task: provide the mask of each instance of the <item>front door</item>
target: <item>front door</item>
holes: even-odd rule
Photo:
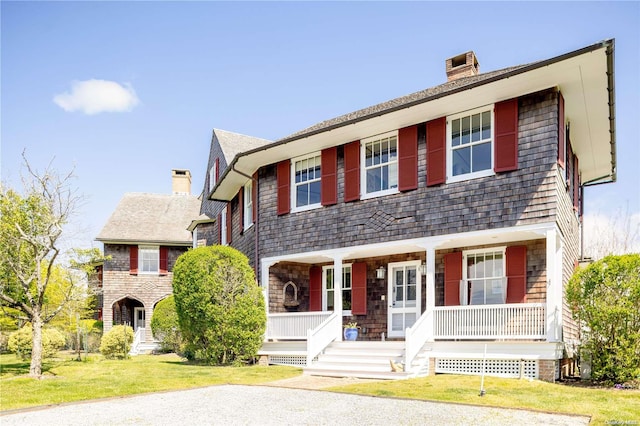
[[[421,276],[419,272],[420,261],[410,261],[406,262],[390,263],[388,271],[388,298],[389,302],[388,313],[388,337],[404,337],[406,328],[411,327],[419,317],[421,312]]]
[[[134,310],[134,331],[138,329],[139,328],[145,328],[145,309],[142,307],[135,307]]]

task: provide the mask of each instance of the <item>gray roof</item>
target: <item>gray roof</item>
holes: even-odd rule
[[[213,132],[216,137],[223,152],[227,164],[230,164],[237,154],[248,151],[252,149],[271,144],[273,141],[241,134],[219,129],[214,129]]]
[[[189,195],[176,195],[141,193],[126,193],[121,200],[96,239],[105,242],[125,242],[179,244],[190,244],[192,240],[191,234],[187,229],[193,219],[198,217],[200,210],[200,201],[197,197]]]

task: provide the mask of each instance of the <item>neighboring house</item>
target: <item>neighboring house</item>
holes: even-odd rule
[[[190,194],[191,176],[189,170],[172,170],[173,194],[126,193],[121,200],[96,239],[104,244],[104,255],[111,257],[104,263],[102,275],[102,314],[105,332],[109,331],[113,325],[126,324],[132,326],[136,332],[136,343],[153,343],[153,337],[149,331],[153,310],[157,303],[172,294],[172,272],[176,259],[193,245],[191,233],[187,229],[192,219],[199,214],[200,200]]]
[[[271,144],[266,141],[214,130],[200,217],[191,226],[201,244],[230,244],[248,254],[268,304],[268,329],[262,353],[271,362],[305,365],[308,373],[370,377],[389,376],[389,361],[405,361],[405,375],[451,372],[478,375],[484,367],[488,374],[523,375],[553,381],[570,363],[580,335],[562,294],[580,256],[583,187],[615,181],[614,40],[608,40],[550,59],[481,74],[473,51],[446,60],[447,83],[322,122]],[[361,342],[345,349],[341,334],[342,323],[358,321]]]

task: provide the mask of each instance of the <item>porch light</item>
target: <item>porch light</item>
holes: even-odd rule
[[[384,279],[385,277],[386,270],[384,266],[380,266],[380,267],[376,269],[376,278],[379,279]]]
[[[426,275],[427,268],[426,263],[422,263],[419,267],[419,271],[421,275]]]

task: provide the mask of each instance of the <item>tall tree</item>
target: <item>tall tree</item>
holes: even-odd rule
[[[26,174],[23,180],[22,194],[0,183],[0,304],[20,311],[31,323],[33,334],[30,377],[40,377],[42,373],[42,328],[70,301],[79,297],[78,285],[65,286],[65,291],[55,305],[44,311],[47,299],[45,294],[61,252],[60,239],[64,226],[75,211],[81,199],[76,189],[71,187],[73,172],[61,176],[49,165],[41,174],[32,168],[23,153]]]

